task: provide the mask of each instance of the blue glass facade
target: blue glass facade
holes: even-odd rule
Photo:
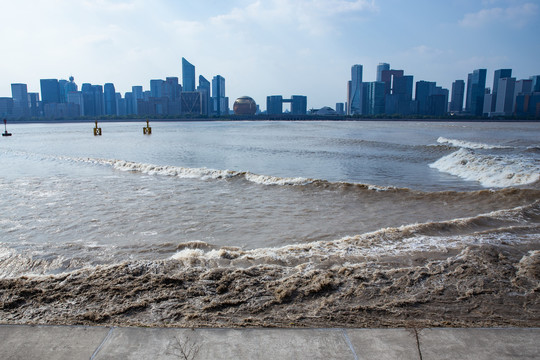
[[[48,103],[60,103],[60,97],[59,84],[57,79],[41,79],[40,82],[41,94],[42,104],[44,105]]]
[[[104,86],[104,92],[105,114],[108,115],[116,115],[117,113],[117,106],[116,94],[114,84],[110,83],[106,83]]]
[[[182,81],[183,91],[190,92],[196,91],[195,90],[196,85],[195,80],[195,66],[193,65],[184,58],[182,58]]]

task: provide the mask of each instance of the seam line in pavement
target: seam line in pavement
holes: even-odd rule
[[[109,331],[101,343],[94,352],[90,358],[90,360],[94,360],[97,355],[106,342],[110,337],[114,329],[114,327],[111,327]]]
[[[419,356],[420,360],[424,360],[423,359],[421,351],[419,336],[419,333],[417,329],[415,328],[414,327],[414,331],[416,339],[416,343]]]
[[[345,339],[353,355],[355,360],[358,360],[358,358],[353,346],[350,340],[346,331],[346,329],[342,329],[342,332]]]

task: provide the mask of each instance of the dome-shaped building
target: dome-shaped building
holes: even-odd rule
[[[236,100],[233,105],[233,110],[235,115],[255,115],[257,108],[256,102],[250,97],[246,96],[244,96],[237,99]]]

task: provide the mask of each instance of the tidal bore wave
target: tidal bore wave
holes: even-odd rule
[[[540,252],[537,247],[540,218],[540,205],[538,201],[530,205],[468,218],[390,228],[337,240],[249,250],[231,247],[217,247],[201,241],[177,244],[174,256],[156,261],[127,261],[105,265],[86,265],[55,275],[4,276],[0,281],[0,313],[4,323],[106,324],[158,326],[488,326],[539,326]],[[2,270],[20,260],[5,251],[1,253]]]

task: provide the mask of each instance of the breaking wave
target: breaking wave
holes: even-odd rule
[[[453,146],[462,148],[471,149],[512,149],[513,147],[497,145],[492,145],[467,141],[455,139],[450,139],[443,137],[439,137],[437,140],[438,143],[443,144],[449,144]]]
[[[446,156],[429,165],[431,167],[437,169],[442,172],[448,173],[470,181],[476,181],[485,187],[505,187],[525,185],[535,183],[540,180],[540,164],[531,159],[520,157],[505,155],[489,155],[479,154],[470,149],[462,148]]]

